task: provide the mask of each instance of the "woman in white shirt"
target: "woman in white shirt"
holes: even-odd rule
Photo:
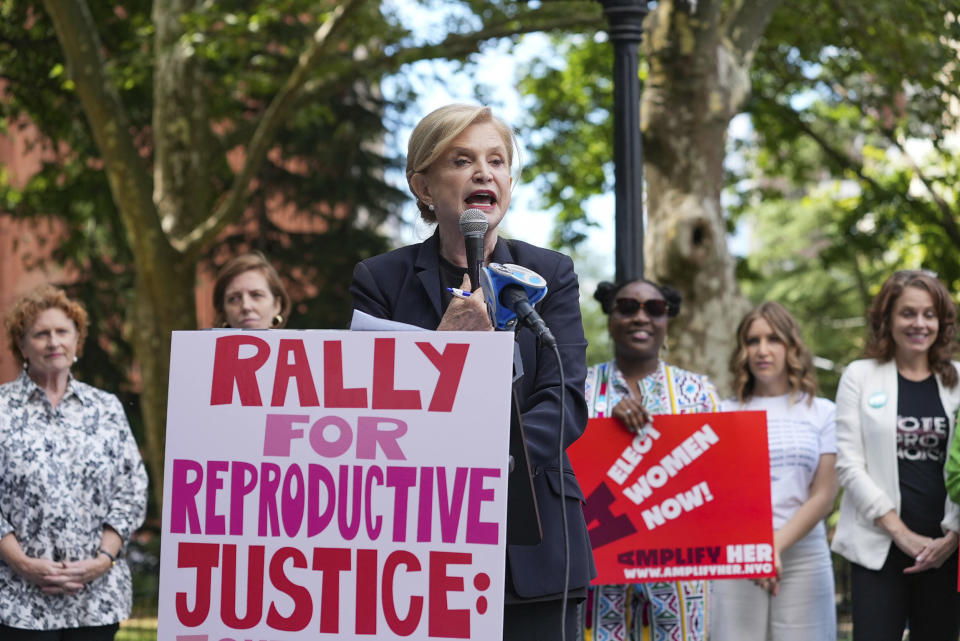
[[[837,489],[835,471],[836,449],[834,403],[816,396],[817,386],[810,352],[803,343],[797,322],[781,304],[765,301],[742,319],[737,332],[737,345],[730,362],[737,398],[723,402],[724,411],[755,410],[766,411],[770,460],[776,577],[762,580],[728,580],[715,582],[710,633],[711,641],[836,641],[836,625],[833,573],[823,520],[832,509]]]

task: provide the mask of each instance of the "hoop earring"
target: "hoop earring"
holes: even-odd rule
[[[283,322],[283,318],[282,314],[277,314],[272,320],[272,327],[275,328],[279,327]]]

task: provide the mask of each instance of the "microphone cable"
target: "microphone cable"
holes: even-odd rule
[[[564,548],[564,585],[562,594],[561,615],[561,641],[566,641],[566,621],[570,572],[570,549],[565,489],[565,473],[563,464],[565,421],[565,377],[559,349],[555,340],[551,345],[556,358],[560,376],[560,426],[557,445],[557,456],[559,472],[559,486]]]

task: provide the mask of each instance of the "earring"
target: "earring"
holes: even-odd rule
[[[276,328],[280,326],[283,322],[283,318],[282,314],[277,314],[272,320],[272,327]]]
[[[26,360],[24,360],[22,366],[23,370],[26,371],[29,369],[29,362]]]
[[[433,204],[429,204],[428,207],[429,211],[434,212],[435,210],[435,205]]]
[[[229,327],[229,323],[225,320],[224,320],[221,325],[222,328],[227,328]]]
[[[75,363],[79,362],[78,361],[78,356],[75,355],[73,361]]]

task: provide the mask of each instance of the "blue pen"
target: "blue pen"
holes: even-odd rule
[[[456,297],[461,298],[468,298],[472,292],[467,291],[457,288],[448,287],[446,290]]]

